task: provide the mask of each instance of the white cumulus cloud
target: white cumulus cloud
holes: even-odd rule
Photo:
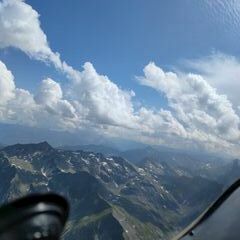
[[[23,0],[2,0],[0,3],[0,48],[12,47],[20,50],[24,52],[32,58],[46,62],[51,63],[58,69],[65,73],[69,78],[78,78],[78,73],[74,69],[65,62],[61,61],[59,53],[53,51],[50,47],[48,42],[47,37],[42,29],[40,24],[38,12]]]
[[[213,87],[217,88],[220,93],[226,94],[235,107],[240,105],[239,89],[240,89],[240,60],[233,56],[231,56],[221,53],[214,53],[212,55],[198,59],[193,59],[185,61],[185,65],[191,68],[192,71],[196,71],[200,73]]]
[[[229,146],[232,144],[239,144],[240,136],[240,127],[239,129],[240,119],[226,95],[218,94],[217,90],[210,85],[202,76],[190,73],[184,74],[177,74],[173,72],[165,72],[153,63],[149,63],[144,69],[144,76],[138,78],[139,82],[143,85],[153,88],[162,93],[164,93],[168,101],[170,107],[171,107],[176,118],[184,127],[187,132],[187,136],[195,141],[203,142],[209,146],[212,144],[221,146],[223,144]]]
[[[14,97],[14,91],[15,87],[14,78],[11,72],[6,68],[5,64],[4,64],[0,61],[0,97],[0,105],[5,103],[6,102],[10,99]]]
[[[98,74],[90,63],[84,64],[84,70],[80,72],[81,78],[75,82],[71,82],[69,88],[63,90],[59,83],[49,78],[43,80],[40,85],[35,95],[26,90],[15,87],[13,74],[8,70],[4,64],[0,61],[1,65],[5,71],[2,71],[2,82],[6,85],[9,81],[14,86],[10,88],[11,98],[6,98],[6,101],[2,103],[0,110],[1,122],[15,123],[60,130],[76,131],[79,129],[86,129],[91,128],[101,134],[112,136],[122,136],[129,139],[138,140],[151,143],[170,143],[171,136],[178,138],[184,136],[185,132],[183,126],[172,116],[171,112],[165,110],[155,111],[142,107],[139,109],[135,109],[131,99],[135,93],[122,90],[105,76]],[[0,99],[4,97],[3,92],[0,92]]]
[[[39,19],[38,20],[39,15],[32,7],[21,0],[3,0],[0,4],[0,29],[1,33],[0,38],[0,47],[14,47],[19,49],[25,52],[29,55],[35,58],[43,60],[47,60],[50,56],[52,52],[48,45],[47,38],[43,31],[41,29]]]
[[[19,49],[34,59],[50,63],[57,69],[62,71],[70,80],[67,86],[63,87],[53,79],[47,78],[42,81],[35,95],[25,89],[20,89],[15,86],[14,76],[0,60],[0,121],[60,130],[75,131],[79,129],[93,129],[101,134],[113,136],[117,136],[153,144],[163,144],[178,147],[199,147],[211,151],[225,151],[231,154],[239,154],[240,126],[240,119],[233,105],[239,106],[237,87],[239,83],[237,76],[239,72],[239,62],[233,58],[210,58],[206,61],[193,61],[191,68],[202,74],[167,72],[150,62],[144,69],[144,76],[138,78],[141,84],[155,89],[166,96],[170,110],[163,109],[155,110],[140,106],[135,106],[132,100],[135,95],[134,91],[127,91],[121,88],[106,76],[99,74],[91,63],[84,63],[82,71],[75,69],[60,59],[60,55],[51,49],[46,36],[40,25],[39,13],[23,0],[1,0],[0,5],[0,48],[6,48],[11,47]],[[228,89],[226,77],[236,80]]]

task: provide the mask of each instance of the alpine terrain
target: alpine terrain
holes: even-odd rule
[[[52,148],[46,141],[38,144],[19,144],[3,148],[0,152],[0,173],[2,181],[0,192],[1,204],[30,193],[41,192],[56,192],[66,197],[71,205],[71,214],[64,233],[64,239],[68,240],[81,239],[85,240],[94,239],[137,239],[149,240],[158,239],[167,239],[184,227],[192,220],[222,192],[223,182],[203,176],[186,167],[146,157],[137,163],[135,165],[122,157],[106,156],[100,153],[87,152],[80,150],[64,150]],[[229,171],[233,169],[229,167]]]

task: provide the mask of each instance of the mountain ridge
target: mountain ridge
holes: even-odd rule
[[[96,232],[98,239],[165,239],[179,229],[183,227],[206,207],[221,191],[221,185],[211,180],[195,176],[188,170],[157,161],[146,160],[144,164],[136,165],[119,156],[106,156],[100,153],[55,149],[46,142],[38,144],[19,144],[6,147],[0,151],[0,162],[2,171],[9,172],[5,177],[10,184],[2,190],[0,197],[2,203],[33,192],[39,192],[54,191],[68,198],[72,208],[68,225],[64,235],[65,239],[71,240],[76,239],[81,235],[82,239],[94,239]],[[114,231],[107,232],[107,225],[111,225]],[[192,192],[192,183],[196,185]],[[204,188],[205,194],[201,194]],[[101,232],[97,226],[101,226]],[[184,195],[187,200],[184,202]]]

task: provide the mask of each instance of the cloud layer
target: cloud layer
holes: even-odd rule
[[[139,82],[143,85],[153,88],[162,93],[163,92],[168,100],[169,105],[172,109],[176,118],[183,125],[188,137],[189,138],[200,143],[206,143],[206,146],[215,148],[223,146],[230,149],[232,145],[238,145],[240,138],[240,119],[226,95],[222,95],[218,94],[216,89],[212,87],[202,76],[190,73],[188,74],[178,74],[171,72],[165,72],[159,67],[158,67],[153,63],[149,63],[144,69],[144,77],[139,77]]]
[[[193,71],[197,71],[213,86],[218,89],[219,92],[227,95],[235,107],[240,105],[239,97],[240,81],[239,74],[240,76],[240,60],[233,56],[229,56],[221,53],[215,53],[207,57],[199,59],[193,59],[185,61],[185,65]]]
[[[0,61],[0,122],[26,125],[58,130],[75,131],[82,129],[87,129],[106,136],[117,136],[152,144],[161,144],[179,147],[199,148],[214,152],[219,151],[226,151],[234,156],[240,153],[239,147],[240,133],[240,119],[234,107],[226,95],[220,94],[216,88],[212,87],[210,83],[214,85],[214,81],[210,81],[218,76],[215,72],[220,67],[216,62],[215,71],[207,68],[204,62],[196,61],[191,67],[200,71],[204,74],[182,73],[166,72],[154,63],[150,63],[143,69],[144,75],[138,78],[139,83],[166,95],[170,110],[163,109],[153,110],[142,106],[138,107],[134,105],[133,100],[136,93],[122,89],[106,76],[99,74],[91,63],[84,63],[82,71],[74,69],[62,60],[59,55],[50,48],[47,38],[40,25],[39,14],[29,5],[21,0],[2,0],[0,4],[0,48],[13,47],[25,52],[29,57],[51,64],[69,78],[68,86],[64,88],[56,81],[49,78],[43,79],[35,94],[31,94],[28,90],[16,88],[13,74],[4,63]],[[234,65],[230,61],[229,66]],[[237,62],[236,67],[240,66]]]
[[[0,41],[0,45],[2,48],[7,47],[14,47],[19,49],[25,52],[30,56],[42,60],[47,60],[51,58],[52,52],[48,45],[47,38],[43,31],[42,31],[40,27],[39,16],[37,12],[29,5],[20,0],[3,0],[0,4],[0,26],[1,32]]]

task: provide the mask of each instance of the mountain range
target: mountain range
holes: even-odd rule
[[[167,239],[171,237],[188,224],[198,215],[215,199],[219,196],[228,183],[239,177],[240,169],[237,159],[228,163],[214,159],[196,159],[189,155],[173,153],[164,154],[158,153],[152,154],[154,150],[148,149],[149,155],[134,151],[139,160],[133,161],[130,154],[105,147],[105,152],[99,147],[85,147],[85,149],[64,147],[60,149],[54,148],[46,142],[37,144],[18,144],[5,147],[0,150],[0,173],[2,177],[2,183],[0,189],[0,201],[3,203],[31,193],[52,191],[65,196],[71,204],[71,214],[62,238],[67,240],[82,239],[106,239],[134,239],[150,240],[159,239]]]

